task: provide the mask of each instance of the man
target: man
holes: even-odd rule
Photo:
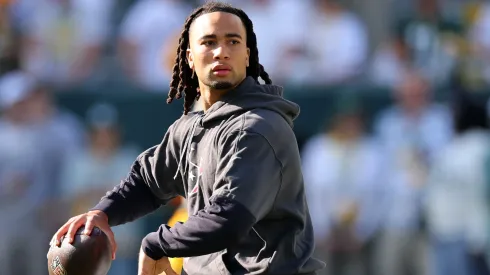
[[[169,267],[167,257],[185,257],[184,274],[313,274],[325,265],[311,257],[314,247],[313,231],[304,192],[299,152],[291,124],[300,111],[297,105],[282,98],[282,89],[274,86],[258,60],[257,42],[250,19],[243,11],[222,3],[211,2],[195,10],[186,21],[179,43],[168,102],[185,94],[184,115],[169,128],[161,144],[142,153],[134,163],[126,180],[108,194],[90,211],[69,220],[53,237],[58,246],[61,237],[66,234],[68,240],[72,239],[77,229],[85,224],[89,235],[94,225],[100,228],[110,237],[115,257],[116,244],[110,227],[132,221],[155,210],[178,195],[185,196],[188,203],[189,219],[184,223],[178,223],[174,226],[163,225],[143,239],[140,255],[139,274],[158,274]],[[204,112],[189,113],[192,105],[199,96],[203,99]],[[268,85],[259,85],[259,75]]]
[[[379,249],[377,255],[378,267],[377,271],[381,275],[402,274],[429,274],[428,263],[429,258],[426,234],[426,221],[422,211],[422,204],[427,188],[428,172],[431,168],[436,157],[448,143],[453,135],[451,115],[447,107],[440,103],[434,102],[430,83],[417,71],[411,70],[404,74],[400,83],[394,91],[394,104],[381,112],[379,116],[375,121],[373,129],[382,148],[379,153],[385,164],[383,177],[385,181],[387,196],[384,218],[379,240]]]
[[[52,100],[50,92],[34,78],[25,72],[15,70],[0,76],[0,219],[7,224],[12,224],[16,226],[5,226],[0,229],[0,264],[3,274],[45,274],[39,271],[45,269],[46,263],[39,255],[45,251],[45,246],[51,236],[55,224],[62,221],[58,218],[62,212],[56,197],[59,193],[59,178],[66,156],[76,151],[83,143],[83,131],[80,127],[79,122],[73,115],[58,108]],[[26,234],[30,235],[30,239],[23,238]]]

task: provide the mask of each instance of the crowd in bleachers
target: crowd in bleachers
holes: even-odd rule
[[[487,33],[490,27],[488,3],[479,4],[474,1],[439,0],[385,1],[390,6],[382,41],[370,42],[372,31],[364,18],[351,11],[341,0],[307,0],[303,1],[285,0],[227,0],[246,10],[253,21],[258,39],[261,62],[276,82],[285,84],[302,83],[329,85],[354,81],[359,81],[391,86],[400,81],[404,72],[413,68],[420,71],[435,84],[441,84],[448,80],[452,72],[461,71],[467,81],[480,83],[489,81],[488,51],[490,44]],[[85,0],[2,0],[0,35],[1,62],[3,71],[18,66],[35,75],[41,80],[58,87],[62,86],[115,81],[125,81],[152,90],[165,91],[170,77],[175,51],[182,25],[187,15],[199,1],[147,0],[143,1]]]
[[[336,96],[331,116],[320,131],[300,144],[305,185],[316,238],[316,256],[328,263],[324,275],[471,275],[490,274],[490,105],[484,100],[476,100],[471,95],[490,92],[490,1],[428,0],[380,0],[379,16],[386,16],[385,25],[375,27],[373,14],[364,13],[358,0],[227,0],[245,11],[252,20],[257,37],[260,62],[276,84],[288,87],[330,87],[354,84],[387,88],[393,101],[391,106],[378,112],[370,126],[366,118],[366,106],[354,89]],[[47,274],[46,255],[51,236],[68,218],[86,211],[129,172],[129,167],[143,148],[123,143],[124,122],[118,110],[108,102],[96,102],[80,117],[56,104],[55,96],[82,87],[94,93],[118,93],[120,87],[139,93],[167,93],[179,38],[186,17],[201,0],[0,0],[0,270],[0,274]],[[142,237],[166,220],[182,201],[175,201],[163,214],[114,228],[119,249],[110,274],[136,274],[137,254]],[[299,92],[309,94],[309,89],[295,88]],[[437,100],[440,92],[444,100]]]

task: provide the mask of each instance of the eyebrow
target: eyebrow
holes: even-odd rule
[[[225,36],[227,38],[236,38],[243,39],[241,35],[237,33],[226,33]],[[202,36],[199,40],[213,39],[217,39],[217,36],[213,34],[209,34],[211,35],[206,35]]]

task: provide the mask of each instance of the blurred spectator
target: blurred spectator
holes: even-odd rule
[[[438,104],[432,102],[430,87],[425,79],[413,71],[404,75],[402,81],[395,91],[395,105],[382,112],[375,124],[375,131],[383,147],[381,153],[386,160],[383,178],[387,180],[387,189],[389,193],[390,202],[387,208],[388,212],[384,222],[384,231],[380,240],[379,271],[381,275],[402,274],[427,274],[427,257],[426,240],[424,232],[424,219],[421,213],[421,202],[426,184],[428,171],[434,159],[448,143],[452,135],[452,122],[450,114],[446,108]]]
[[[24,69],[32,73],[43,81],[56,86],[61,86],[77,84],[88,79],[93,73],[100,61],[103,48],[109,35],[111,14],[113,6],[113,0],[39,0],[35,1],[25,0],[18,0],[21,24],[23,34],[22,65]]]
[[[486,86],[490,84],[490,8],[490,2],[483,2],[480,6],[473,24],[468,32],[468,36],[471,47],[472,54],[470,63],[471,67],[468,73],[473,80],[479,82],[483,82]]]
[[[300,70],[296,69],[293,73],[303,74],[306,73],[304,81],[314,84],[337,84],[344,83],[359,75],[363,72],[367,57],[369,44],[366,29],[363,22],[354,14],[346,9],[341,5],[339,0],[316,0],[316,12],[310,16],[306,17],[309,22],[307,40],[306,40],[309,59],[308,66]]]
[[[145,88],[163,92],[167,92],[172,73],[174,63],[178,45],[178,39],[182,30],[186,17],[192,8],[180,0],[142,0],[136,2],[126,16],[121,27],[121,35],[119,43],[119,58],[121,62],[125,73],[135,83],[140,86]]]
[[[368,75],[370,82],[374,84],[393,88],[400,84],[404,75],[410,70],[411,64],[411,57],[407,46],[403,38],[399,34],[394,34],[388,43],[382,45],[377,49],[376,49],[369,68]]]
[[[126,175],[132,163],[136,159],[138,152],[136,148],[121,145],[119,124],[117,111],[113,106],[106,104],[97,104],[89,109],[87,117],[90,133],[90,143],[87,149],[71,156],[63,173],[62,188],[61,196],[70,210],[66,218],[84,213],[96,204],[105,193],[120,182]],[[110,274],[135,274],[137,270],[137,254],[139,245],[143,236],[141,230],[141,221],[137,221],[113,228],[118,246],[117,258],[112,264]]]
[[[489,274],[481,272],[474,259],[484,257],[490,239],[488,226],[490,210],[485,187],[486,182],[485,167],[486,157],[490,148],[490,136],[485,108],[460,98],[455,104],[454,110],[456,135],[435,161],[431,171],[426,200],[428,229],[431,234],[431,244],[435,275],[466,275]]]
[[[444,16],[440,0],[418,0],[414,2],[416,6],[415,14],[400,18],[397,18],[395,28],[406,44],[410,53],[412,66],[423,73],[432,85],[438,85],[448,81],[457,59],[459,42],[462,32],[462,27],[457,20]]]
[[[314,8],[309,0],[298,1],[294,0],[230,0],[231,3],[244,10],[253,22],[254,28],[257,38],[258,44],[259,60],[271,77],[274,83],[287,83],[301,81],[303,76],[311,73],[308,68],[300,69],[296,66],[306,65],[304,60],[306,53],[306,45],[308,37],[308,18],[314,15]]]
[[[5,75],[1,78],[0,97],[0,107],[4,112],[3,118],[4,126],[13,125],[21,129],[31,129],[36,131],[36,134],[42,135],[43,138],[39,138],[40,141],[47,143],[43,145],[51,148],[48,150],[56,151],[60,158],[60,163],[51,169],[50,174],[59,175],[59,168],[63,163],[65,158],[83,147],[85,142],[85,132],[78,118],[71,113],[56,106],[52,93],[47,86],[42,85],[38,80],[31,75],[21,71],[14,71]],[[59,180],[58,175],[56,179],[51,180],[52,188],[58,187]],[[55,193],[59,190],[54,188],[51,192]]]
[[[70,138],[78,139],[82,137],[76,128],[76,123],[71,124],[72,120],[67,119],[69,116],[57,111],[50,101],[48,93],[40,87],[34,79],[21,72],[12,72],[3,76],[0,80],[0,108],[3,114],[0,120],[0,217],[3,225],[0,229],[0,265],[4,274],[42,274],[42,270],[46,270],[45,258],[39,256],[46,253],[47,244],[56,224],[62,217],[61,209],[52,203],[58,195],[59,176],[66,156],[69,151],[80,144]]]
[[[327,262],[327,274],[353,274],[357,275],[368,274],[374,274],[374,246],[383,214],[384,189],[385,185],[382,179],[382,161],[379,156],[379,149],[375,142],[366,134],[362,115],[359,104],[352,99],[343,99],[336,103],[337,111],[328,130],[313,137],[305,144],[302,152],[304,176],[309,206],[314,228],[318,255]]]
[[[15,31],[13,24],[12,13],[10,8],[12,0],[0,0],[0,75],[12,70],[17,69],[18,65],[18,35]]]

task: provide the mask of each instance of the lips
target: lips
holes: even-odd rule
[[[231,67],[227,65],[224,65],[221,64],[213,66],[212,71],[214,75],[219,77],[223,77],[227,76],[230,72],[231,71]]]
[[[224,71],[231,71],[231,67],[227,65],[217,65],[213,66],[212,70],[213,72]]]

